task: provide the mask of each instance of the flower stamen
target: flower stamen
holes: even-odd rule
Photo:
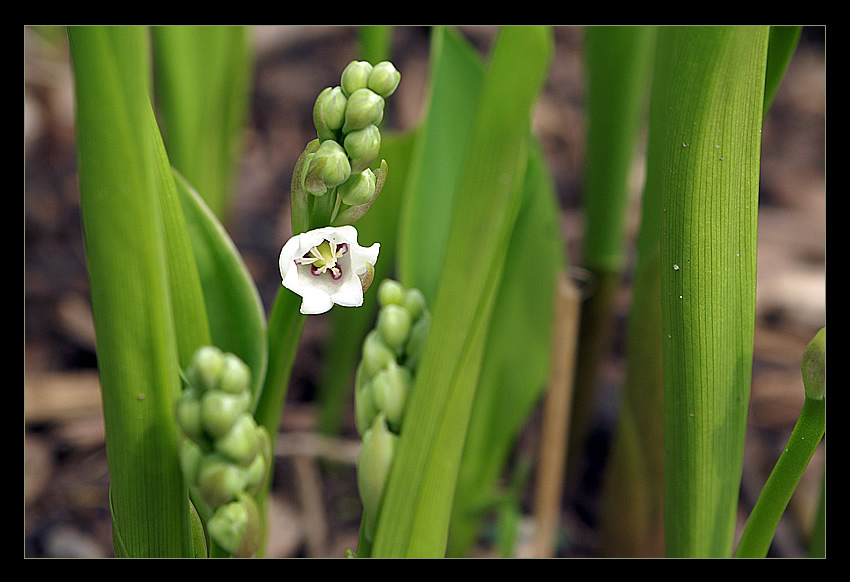
[[[349,248],[348,243],[342,243],[336,244],[325,240],[320,244],[311,248],[307,254],[300,258],[293,260],[298,265],[310,265],[311,269],[311,273],[315,276],[322,276],[326,271],[330,273],[332,279],[337,280],[341,278],[343,273],[341,268],[338,262],[340,258],[348,252]]]

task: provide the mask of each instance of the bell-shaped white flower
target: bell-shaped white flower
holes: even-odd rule
[[[335,304],[347,307],[355,307],[363,305],[364,291],[360,278],[365,278],[376,262],[380,245],[376,243],[369,247],[361,247],[357,241],[358,231],[351,225],[339,227],[323,227],[294,236],[284,245],[280,255],[279,264],[283,285],[303,298],[300,310],[301,314],[320,314],[328,311]]]

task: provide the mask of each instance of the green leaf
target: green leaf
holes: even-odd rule
[[[252,373],[252,392],[256,406],[265,377],[268,356],[265,314],[261,299],[251,276],[238,250],[224,228],[196,191],[175,171],[176,183],[199,273],[208,317],[212,344],[225,351],[232,352],[248,365]]]
[[[71,27],[69,34],[76,86],[78,164],[82,217],[97,345],[111,486],[110,503],[118,547],[115,554],[133,557],[184,557],[192,554],[188,498],[177,456],[177,432],[172,404],[180,390],[179,366],[160,193],[161,184],[156,151],[159,137],[148,121],[150,115],[148,43],[144,27]]]
[[[465,435],[486,341],[486,334],[502,273],[510,235],[521,203],[520,186],[524,177],[528,150],[530,113],[548,69],[552,49],[550,31],[542,27],[507,27],[500,32],[495,44],[458,185],[444,263],[432,311],[432,324],[411,394],[405,424],[382,503],[372,557],[440,557],[445,555],[450,515]]]
[[[800,37],[802,26],[771,26],[770,31],[767,61],[767,67],[765,76],[764,113],[768,111],[778,88],[796,49]]]
[[[466,145],[470,138],[483,77],[483,64],[474,50],[456,31],[439,26],[432,34],[429,95],[427,99],[428,107],[424,123],[418,130],[401,210],[398,249],[399,280],[407,287],[420,289],[430,304],[436,296],[436,288],[448,244],[447,235],[452,217],[452,209],[457,191],[457,180],[463,167]]]
[[[649,167],[649,185],[660,187],[662,326],[664,364],[665,512],[666,553],[671,557],[729,557],[732,548],[740,482],[753,352],[755,309],[757,218],[761,128],[768,27],[661,27],[659,33],[652,115],[657,120],[650,132],[650,151],[657,149],[658,163]]]
[[[152,31],[155,66],[157,105],[169,156],[175,168],[195,187],[216,216],[223,220],[227,215],[239,165],[243,131],[247,118],[253,71],[253,59],[248,28],[241,26],[155,26]]]
[[[540,149],[536,143],[529,158],[522,195],[522,203],[511,237],[505,260],[508,270],[501,279],[488,333],[479,382],[471,415],[455,499],[449,555],[461,556],[466,554],[480,525],[482,514],[477,510],[488,496],[493,495],[505,464],[520,432],[545,389],[549,375],[556,276],[566,266],[554,187]]]

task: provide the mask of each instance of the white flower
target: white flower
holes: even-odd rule
[[[292,237],[284,246],[280,255],[279,263],[283,286],[303,297],[300,309],[301,314],[319,314],[328,311],[335,304],[348,307],[356,307],[363,304],[363,289],[360,276],[365,276],[377,260],[380,244],[376,243],[369,247],[362,247],[357,242],[358,231],[351,225],[340,227],[327,227],[315,229]]]

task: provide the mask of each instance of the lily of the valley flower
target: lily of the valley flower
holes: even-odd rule
[[[376,243],[369,247],[360,246],[357,242],[358,231],[351,225],[339,227],[326,227],[308,231],[292,237],[284,246],[281,252],[279,263],[283,285],[303,298],[300,310],[301,314],[319,314],[328,311],[335,304],[347,307],[356,307],[363,304],[364,289],[360,278],[365,278],[377,260],[380,244]]]

